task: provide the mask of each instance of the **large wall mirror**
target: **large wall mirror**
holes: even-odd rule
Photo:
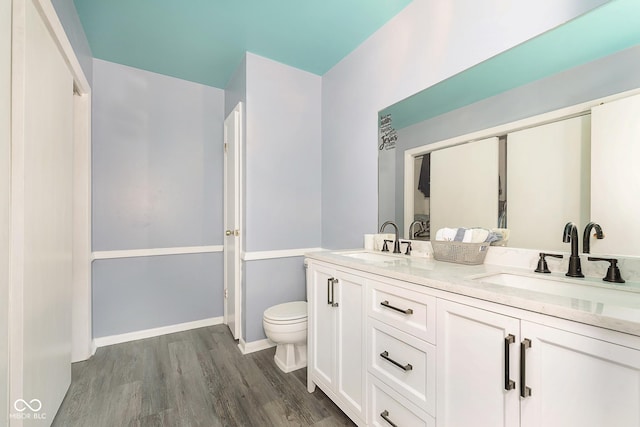
[[[606,239],[592,244],[592,253],[640,255],[640,250],[627,245],[622,240],[637,239],[628,235],[640,215],[640,207],[628,206],[625,211],[637,209],[631,214],[604,205],[626,201],[603,201],[600,193],[622,193],[615,190],[628,187],[630,182],[640,182],[640,172],[633,173],[634,167],[614,179],[616,173],[604,174],[602,170],[619,170],[613,163],[622,161],[615,155],[608,156],[603,148],[613,143],[599,117],[596,131],[592,111],[601,102],[629,96],[640,86],[640,30],[621,17],[638,15],[640,6],[628,1],[614,1],[545,34],[387,108],[380,112],[379,165],[379,222],[394,220],[409,239],[409,224],[418,219],[410,237],[427,239],[440,227],[462,226],[505,227],[511,231],[508,246],[548,250],[567,251],[569,247],[561,241],[563,225],[570,220],[582,227],[589,221],[599,222],[605,230]],[[516,86],[500,86],[500,81],[517,81],[507,74],[532,69],[545,74],[528,76]],[[594,25],[600,29],[597,47],[588,40]],[[592,159],[597,158],[597,166],[592,168]],[[493,87],[494,93],[488,93],[486,87]],[[629,152],[627,147],[614,151]]]

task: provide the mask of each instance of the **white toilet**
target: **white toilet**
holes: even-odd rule
[[[273,306],[265,310],[263,317],[263,325],[267,338],[277,345],[274,359],[276,364],[283,372],[287,373],[307,366],[307,301],[295,301]]]

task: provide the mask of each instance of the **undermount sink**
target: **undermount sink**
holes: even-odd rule
[[[593,300],[616,302],[621,302],[628,298],[629,294],[623,289],[617,289],[606,286],[599,286],[589,282],[581,283],[577,283],[573,282],[568,279],[549,277],[538,277],[502,272],[472,278],[472,280],[482,283],[492,284],[532,291],[542,293],[566,297]]]
[[[393,262],[398,261],[404,259],[397,255],[361,251],[359,252],[336,252],[336,254],[347,257],[366,261],[377,262]]]

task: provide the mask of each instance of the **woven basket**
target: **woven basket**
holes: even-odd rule
[[[431,241],[435,259],[439,261],[451,262],[468,265],[477,265],[483,263],[491,243],[486,242],[478,243],[469,243],[454,241]]]

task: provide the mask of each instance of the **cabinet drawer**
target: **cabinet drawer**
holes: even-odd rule
[[[394,425],[401,427],[435,427],[435,419],[415,405],[409,402],[399,394],[371,375],[369,375],[369,425],[383,427],[390,427]]]
[[[436,333],[435,323],[436,313],[436,301],[434,297],[381,282],[372,281],[367,292],[368,315],[390,325],[434,344]]]
[[[404,396],[410,401],[430,414],[434,414],[435,407],[436,374],[435,367],[436,355],[435,346],[399,330],[384,324],[374,319],[369,318],[368,333],[368,360],[367,365],[369,372],[377,377]]]

